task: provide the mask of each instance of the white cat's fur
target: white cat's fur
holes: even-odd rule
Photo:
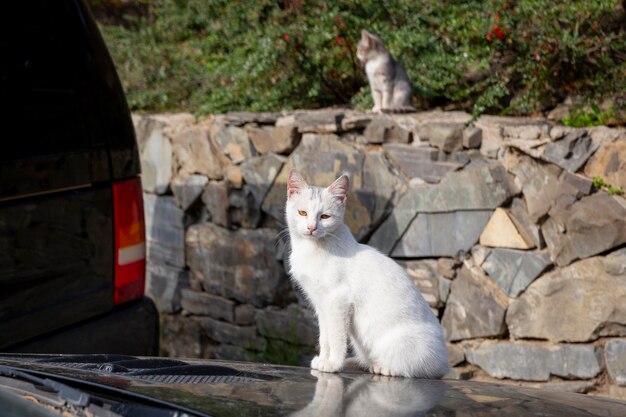
[[[447,350],[439,323],[420,293],[402,268],[394,261],[371,247],[357,242],[343,221],[349,184],[348,176],[341,176],[327,188],[309,186],[298,172],[292,171],[289,176],[286,216],[291,241],[290,272],[293,279],[304,292],[314,307],[320,327],[320,353],[312,360],[311,367],[323,372],[337,372],[342,369],[346,358],[348,338],[361,366],[373,373],[385,375],[427,378],[440,378],[449,371]]]

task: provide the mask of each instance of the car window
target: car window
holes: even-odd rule
[[[6,119],[3,126],[13,126],[0,136],[3,148],[0,154],[0,162],[32,157],[89,149],[106,144],[88,128],[97,114],[96,103],[89,91],[91,56],[80,22],[76,17],[77,11],[70,2],[44,1],[21,1],[11,5],[0,16],[0,105],[2,110],[0,118]]]

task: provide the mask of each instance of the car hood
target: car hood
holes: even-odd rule
[[[471,381],[445,380],[425,380],[376,376],[356,371],[337,374],[319,373],[306,368],[250,363],[243,363],[208,360],[176,360],[164,358],[143,358],[113,355],[0,355],[0,364],[54,375],[69,384],[80,381],[123,390],[167,402],[211,416],[317,416],[460,416],[617,416],[626,416],[626,402],[592,397],[578,394],[553,392],[528,388]]]

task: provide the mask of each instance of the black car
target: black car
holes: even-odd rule
[[[86,5],[78,0],[37,0],[7,2],[0,13],[0,119],[2,128],[0,158],[0,351],[57,352],[102,352],[150,355],[158,352],[158,316],[153,303],[144,297],[145,241],[140,165],[132,121],[119,80],[100,34]]]
[[[307,417],[393,417],[425,416],[504,417],[550,416],[557,417],[626,417],[626,402],[581,395],[471,381],[431,380],[377,376],[352,370],[341,374],[321,373],[304,368],[201,360],[182,360],[114,355],[80,355],[68,356],[0,355],[0,416],[9,415],[13,417],[49,415],[109,417],[122,416],[151,416],[276,417],[280,416]],[[50,414],[38,414],[43,409]]]

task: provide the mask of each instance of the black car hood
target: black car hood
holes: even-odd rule
[[[178,405],[211,416],[320,416],[521,416],[626,416],[626,402],[592,397],[579,394],[551,392],[528,388],[470,381],[444,380],[428,380],[382,377],[355,371],[338,374],[318,373],[306,368],[206,360],[176,360],[164,358],[140,358],[115,355],[0,355],[0,364],[33,371],[45,372],[59,377],[99,384],[139,394]]]

